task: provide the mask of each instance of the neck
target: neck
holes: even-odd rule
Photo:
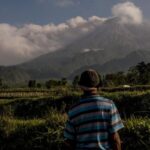
[[[99,94],[97,93],[97,89],[93,89],[95,90],[88,91],[84,91],[84,96],[95,95]]]

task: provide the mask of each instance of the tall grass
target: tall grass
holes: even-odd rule
[[[43,149],[48,150],[50,149],[55,150],[66,150],[63,147],[63,132],[66,120],[67,120],[67,112],[73,103],[78,102],[82,93],[79,91],[64,91],[61,93],[58,89],[48,96],[43,96],[27,97],[21,96],[17,98],[11,97],[13,98],[4,98],[0,100],[0,150],[15,150],[19,149],[26,150],[30,149],[43,150]],[[123,142],[123,150],[150,150],[150,120],[149,116],[150,108],[150,91],[138,91],[131,92],[127,91],[115,92],[104,92],[100,91],[100,95],[108,98],[114,100],[124,120],[125,128],[122,130],[120,132]]]
[[[149,150],[150,148],[150,118],[140,118],[132,117],[124,121],[125,125],[125,127],[122,131],[123,145],[123,146],[125,149],[126,150],[133,150],[131,149],[140,150]]]

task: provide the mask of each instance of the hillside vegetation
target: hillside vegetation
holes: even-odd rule
[[[60,150],[64,150],[63,145],[63,131],[67,117],[66,113],[67,113],[71,105],[79,100],[82,93],[78,90],[74,91],[69,88],[65,88],[62,90],[56,88],[49,90],[44,90],[44,89],[40,91],[36,90],[31,91],[23,89],[19,91],[19,89],[9,90],[1,90],[0,94],[4,93],[3,97],[1,97],[0,102],[0,149],[3,150],[11,149],[12,150],[20,149],[25,150],[31,149],[46,150],[51,149]],[[116,104],[123,119],[125,127],[120,133],[123,141],[123,146],[125,150],[149,150],[150,146],[150,91],[148,90],[146,91],[125,91],[107,92],[99,91],[101,96],[104,96],[113,100]],[[35,94],[26,96],[24,91]],[[16,92],[20,94],[16,96]]]

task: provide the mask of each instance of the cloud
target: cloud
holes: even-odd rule
[[[73,28],[75,28],[84,24],[87,23],[87,20],[86,20],[79,16],[75,17],[77,18],[73,18],[67,21],[68,24]]]
[[[70,43],[77,38],[82,36],[90,32],[97,26],[101,24],[104,20],[104,18],[102,18],[95,16],[91,17],[87,20],[79,16],[76,17],[71,19],[63,23],[56,25],[52,23],[51,24],[43,25],[30,24],[26,24],[20,27],[9,25],[11,24],[0,24],[0,35],[4,35],[0,37],[0,65],[10,65],[19,63],[30,60],[31,59],[43,54],[57,50],[61,48]]]
[[[27,61],[34,58],[52,51],[59,50],[65,46],[66,45],[72,42],[78,38],[90,32],[109,18],[101,18],[97,16],[93,16],[87,19],[85,19],[81,16],[77,16],[77,17],[71,19],[57,25],[52,23],[46,25],[26,24],[22,26],[18,27],[19,26],[13,26],[9,24],[0,24],[0,37],[0,65],[11,65]],[[121,18],[120,19],[121,23],[131,23],[138,24],[142,23],[143,20],[142,11],[136,6],[131,2],[126,2],[124,3],[120,3],[114,6],[112,9],[113,16]],[[55,2],[60,2],[65,4],[69,3],[70,0],[58,0]],[[46,1],[44,0],[39,0],[42,1]]]
[[[112,11],[113,15],[120,18],[121,23],[126,23],[137,24],[141,24],[143,20],[143,15],[141,9],[134,4],[135,3],[129,2],[123,2],[125,3],[120,3],[115,5],[114,7],[113,5]]]

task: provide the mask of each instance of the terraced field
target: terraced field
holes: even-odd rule
[[[78,102],[82,93],[79,90],[75,91],[71,89],[67,88],[56,88],[51,90],[41,89],[19,89],[1,90],[0,93],[0,150],[14,150],[19,149],[26,150],[31,149],[46,150],[50,149],[55,150],[63,150],[63,131],[65,123],[67,119],[67,115],[66,114],[72,104]],[[123,119],[125,127],[121,132],[121,137],[123,141],[123,149],[128,150],[150,150],[150,92],[148,89],[147,91],[117,91],[113,92],[103,91],[99,91],[100,95],[107,97],[113,100],[116,104]]]

